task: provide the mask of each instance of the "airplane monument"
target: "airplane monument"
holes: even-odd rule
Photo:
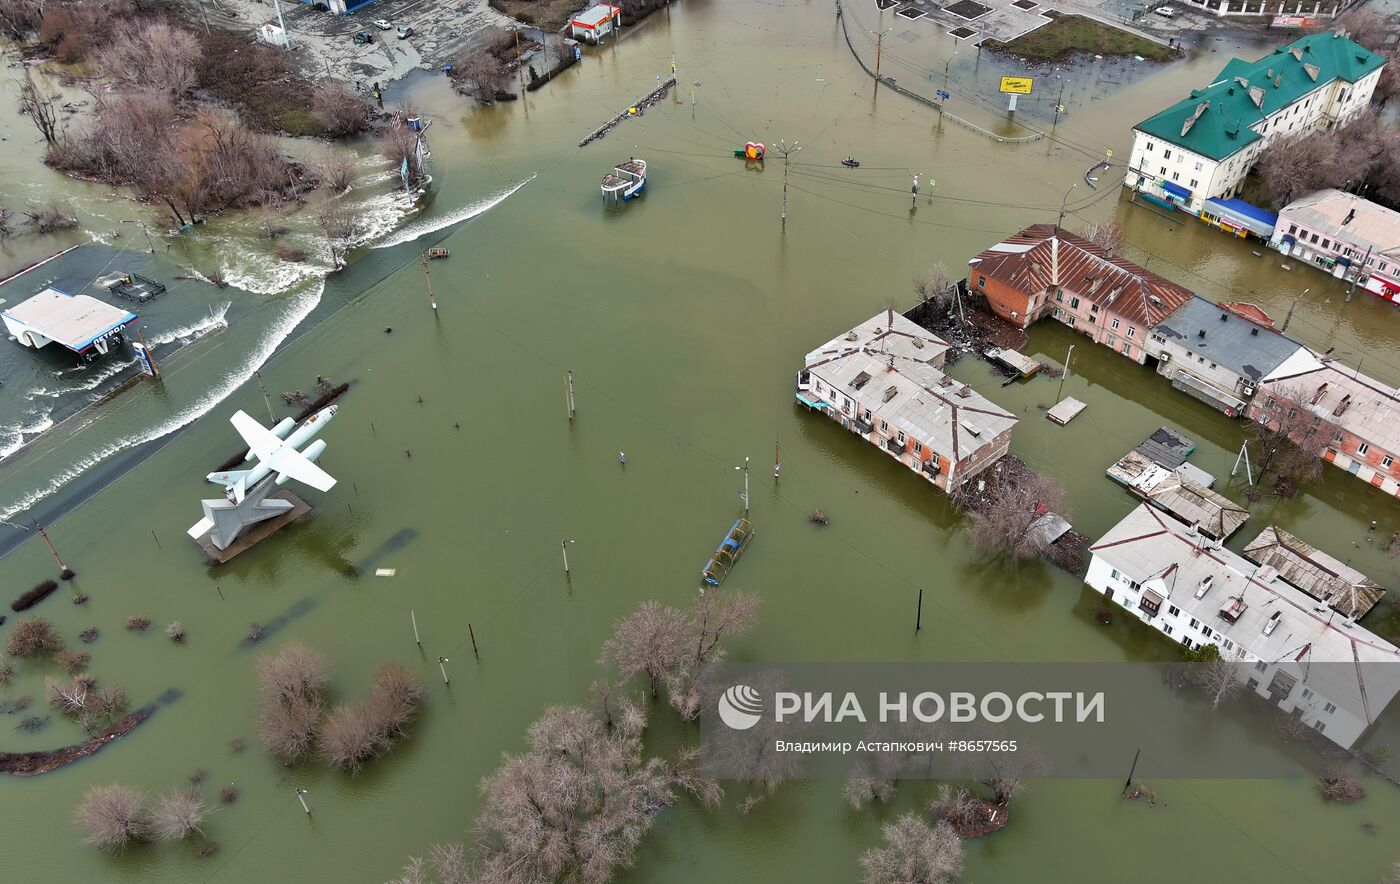
[[[329,491],[337,480],[315,464],[328,444],[317,437],[333,419],[339,407],[331,404],[298,425],[292,418],[285,418],[270,430],[241,410],[229,419],[250,447],[244,457],[246,468],[207,474],[208,482],[224,487],[225,498],[202,500],[203,518],[186,532],[214,562],[225,562],[311,510],[310,506],[290,490],[274,491],[292,478],[319,491]]]

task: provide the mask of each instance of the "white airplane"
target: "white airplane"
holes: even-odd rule
[[[230,421],[250,447],[244,459],[246,463],[254,460],[258,463],[250,469],[210,473],[206,480],[224,487],[229,500],[234,503],[241,503],[249,490],[271,473],[278,473],[275,484],[280,485],[293,478],[317,490],[328,491],[336,484],[336,479],[314,464],[328,444],[320,439],[313,441],[302,450],[298,449],[319,434],[334,417],[339,407],[331,405],[310,417],[297,428],[292,418],[286,418],[270,430],[243,411],[235,412]]]

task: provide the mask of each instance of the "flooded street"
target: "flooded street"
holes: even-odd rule
[[[1211,78],[1233,51],[1253,56],[1265,45],[1213,41],[1176,64],[1139,71],[1122,61],[1066,71],[1065,114],[1028,100],[1012,125],[997,111],[996,77],[1019,70],[916,22],[898,25],[921,36],[883,51],[897,81],[941,81],[949,57],[950,111],[1007,136],[1053,132],[1028,144],[1001,144],[873,83],[854,61],[829,3],[684,0],[517,103],[478,109],[426,73],[388,93],[433,117],[431,202],[395,231],[384,230],[337,275],[284,279],[247,220],[222,221],[157,255],[167,274],[221,264],[240,274],[226,290],[188,281],[153,304],[173,329],[228,302],[224,324],[175,358],[161,386],[140,382],[0,463],[0,513],[83,502],[47,528],[91,601],[76,607],[57,594],[37,609],[71,638],[95,625],[91,673],[160,708],[147,724],[93,758],[41,777],[6,781],[7,864],[38,881],[383,881],[428,844],[463,838],[481,802],[477,787],[547,704],[584,702],[612,623],[645,599],[689,602],[705,560],[742,508],[734,465],[754,458],[753,543],[725,586],[762,597],[759,625],[734,647],[741,660],[1166,660],[1178,648],[1122,615],[1106,628],[1094,620],[1097,597],[1076,578],[1039,562],[1013,569],[977,556],[945,499],[866,443],[794,404],[792,378],[809,350],[882,308],[912,303],[911,279],[941,261],[956,273],[985,246],[1067,208],[1066,228],[1116,217],[1128,235],[1127,256],[1209,298],[1253,300],[1279,321],[1298,298],[1288,332],[1388,383],[1400,384],[1400,318],[1392,308],[1306,267],[1283,271],[1279,254],[1128,201],[1117,166],[1090,189],[1082,177],[1109,150],[1126,159],[1132,123]],[[1367,779],[1367,798],[1349,807],[1323,804],[1306,766],[1288,781],[1157,780],[1147,757],[1136,774],[1164,799],[1157,807],[1119,799],[1119,781],[1032,782],[1004,833],[968,842],[964,882],[1376,881],[1397,857],[1400,789]],[[1244,426],[1171,389],[1166,380],[1051,322],[1032,327],[1027,353],[1057,363],[1077,343],[1064,391],[1089,405],[1067,428],[1043,419],[1059,381],[1044,376],[1009,386],[983,362],[965,358],[951,372],[1020,418],[1010,451],[1068,488],[1075,529],[1096,539],[1136,503],[1103,470],[1160,425],[1174,426],[1200,444],[1191,462],[1221,477],[1217,490],[1243,503],[1244,479],[1228,479]],[[851,881],[884,821],[927,801],[930,786],[906,782],[890,807],[853,814],[836,782],[787,783],[748,818],[682,801],[660,817],[623,882]],[[341,480],[330,493],[308,493],[316,512],[230,565],[206,569],[184,534],[212,489],[202,477],[240,447],[227,416],[268,411],[251,373],[259,368],[280,419],[279,390],[310,389],[318,375],[351,382],[319,464]],[[293,636],[335,660],[334,698],[350,698],[384,659],[411,665],[429,686],[425,715],[399,749],[352,779],[311,764],[285,769],[253,737],[255,655]],[[114,780],[163,791],[200,768],[243,793],[205,824],[220,853],[208,859],[181,845],[142,846],[114,859],[79,845],[70,811],[86,787]],[[1231,549],[1275,521],[1391,588],[1400,590],[1400,564],[1366,539],[1400,529],[1397,502],[1332,468],[1296,499],[1263,498]],[[44,371],[6,342],[0,424],[31,420]],[[611,210],[598,199],[599,178],[632,155],[650,163],[645,197]],[[669,98],[580,151],[577,141],[668,76],[674,56],[679,84]],[[53,572],[47,549],[32,537],[0,561],[13,594]],[[42,733],[25,734],[0,715],[0,747],[23,752],[77,742],[82,732],[56,715]],[[82,214],[153,220],[147,209],[63,182]],[[11,240],[5,261],[17,268],[77,239]],[[1400,635],[1393,591],[1364,624],[1394,642]],[[695,735],[659,709],[649,739],[665,747]],[[6,696],[39,695],[45,667],[24,661]],[[451,259],[430,265],[439,310],[430,309],[419,249],[449,246]],[[789,174],[787,222],[780,222],[784,169],[771,144],[801,141]],[[53,185],[54,176],[7,151],[0,171]],[[367,213],[389,193],[365,146]],[[1369,743],[1396,745],[1400,705],[1393,703]],[[46,496],[55,476],[82,473],[113,481],[93,497],[81,478]],[[771,145],[766,164],[747,164],[730,153],[751,138]],[[578,418],[565,419],[564,372],[575,375]],[[849,27],[878,25],[873,4],[861,4]],[[156,623],[145,635],[121,628],[136,613]],[[1260,752],[1289,751],[1261,724]],[[189,633],[180,645],[159,634],[174,619]],[[770,478],[775,440],[782,445],[781,481]],[[245,643],[251,622],[267,629],[262,645]],[[309,789],[310,818],[297,805],[294,788]],[[923,630],[911,622],[923,588]],[[568,581],[558,550],[570,538]]]

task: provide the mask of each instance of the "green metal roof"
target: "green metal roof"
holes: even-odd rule
[[[1384,58],[1337,33],[1325,32],[1305,36],[1253,62],[1235,58],[1226,64],[1215,82],[1137,125],[1136,129],[1198,154],[1220,161],[1263,137],[1248,127],[1336,78],[1353,83],[1384,65]]]

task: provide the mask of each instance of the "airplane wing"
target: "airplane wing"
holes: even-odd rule
[[[285,447],[265,462],[273,471],[287,475],[319,491],[329,491],[338,481],[291,447]]]
[[[230,421],[250,447],[259,460],[266,461],[283,446],[284,441],[241,410],[233,414]]]

